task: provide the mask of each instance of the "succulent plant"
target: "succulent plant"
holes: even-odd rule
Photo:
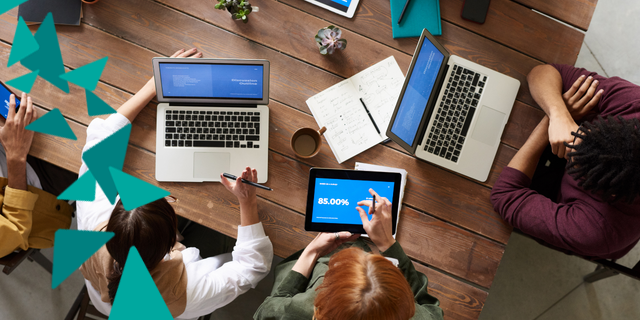
[[[248,21],[248,15],[253,11],[258,12],[258,7],[252,7],[247,0],[216,0],[219,2],[215,5],[215,9],[226,10],[231,14],[232,18],[237,20],[241,20],[245,23],[249,22]]]
[[[347,39],[341,39],[342,31],[338,28],[332,25],[328,26],[328,27],[320,29],[315,37],[316,42],[322,55],[333,54],[336,48],[343,50],[347,47]]]

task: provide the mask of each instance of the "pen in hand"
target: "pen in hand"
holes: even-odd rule
[[[372,206],[371,213],[369,214],[374,214],[375,212],[375,208],[376,198],[374,193],[373,197]]]
[[[241,178],[241,182],[255,187],[270,191],[272,191],[274,190],[270,188],[247,180]],[[233,180],[237,180],[237,177],[228,173],[223,173],[223,176],[228,179]]]

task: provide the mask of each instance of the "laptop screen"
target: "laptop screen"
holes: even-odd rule
[[[165,98],[216,98],[262,100],[264,95],[263,90],[264,69],[262,65],[206,64],[160,63],[159,68],[161,77],[162,93]]]
[[[432,93],[439,71],[444,60],[444,55],[430,42],[428,38],[425,38],[419,52],[413,69],[400,104],[392,127],[390,131],[409,145],[413,145],[418,132],[420,123],[424,115],[429,98]]]

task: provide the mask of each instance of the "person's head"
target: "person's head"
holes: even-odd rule
[[[106,247],[114,262],[112,273],[107,276],[110,301],[113,302],[122,274],[122,270],[126,261],[129,251],[132,246],[136,247],[147,269],[151,270],[170,252],[176,241],[177,227],[177,217],[173,207],[163,198],[126,212],[120,200],[116,205],[109,220],[106,230],[115,233],[114,237],[107,242]]]
[[[329,262],[329,269],[325,274],[323,283],[318,287],[318,293],[314,301],[315,311],[315,320],[356,320],[363,319],[406,320],[411,318],[415,312],[415,302],[410,286],[399,269],[383,256],[367,253],[358,248],[350,248],[341,251],[332,256]]]
[[[574,144],[564,144],[573,150],[568,154],[567,173],[573,177],[583,189],[601,194],[604,200],[610,202],[621,200],[631,203],[640,195],[640,122],[637,118],[626,120],[621,117],[615,118],[609,116],[606,120],[599,116],[596,121],[583,123],[576,132],[572,133],[575,137]]]

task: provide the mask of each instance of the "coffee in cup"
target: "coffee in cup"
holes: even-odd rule
[[[293,135],[291,139],[291,146],[296,155],[303,158],[310,158],[316,155],[319,151],[322,144],[321,135],[326,131],[326,127],[322,127],[321,129],[317,130],[310,128],[302,128],[297,130]]]

